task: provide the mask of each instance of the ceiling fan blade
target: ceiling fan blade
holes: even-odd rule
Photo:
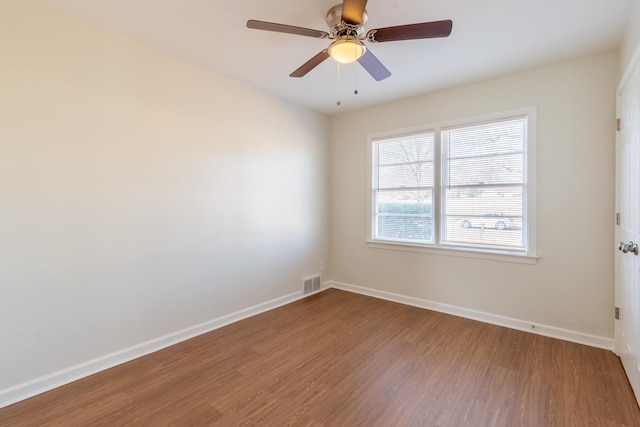
[[[370,30],[367,35],[372,41],[379,42],[400,41],[405,40],[447,37],[451,34],[453,24],[451,20],[437,21],[413,24],[389,27]]]
[[[357,25],[361,24],[362,19],[365,8],[368,0],[343,0],[342,11],[342,20],[348,24]]]
[[[312,70],[329,57],[328,49],[324,49],[309,60],[289,75],[292,77],[302,77]]]
[[[325,38],[329,36],[328,32],[306,28],[282,24],[268,22],[255,20],[247,20],[247,28],[277,32],[291,34],[299,35],[317,38]]]
[[[367,72],[377,81],[383,80],[391,75],[388,69],[372,54],[370,50],[366,50],[364,54],[357,60]]]

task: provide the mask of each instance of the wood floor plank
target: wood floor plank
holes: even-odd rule
[[[618,358],[611,352],[332,289],[277,309],[252,317],[0,410],[0,426],[238,426],[249,425],[306,426],[590,426],[640,426],[640,411]]]

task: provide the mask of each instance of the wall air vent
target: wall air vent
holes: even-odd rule
[[[321,287],[321,275],[316,275],[314,276],[310,276],[303,278],[303,294],[309,294],[315,292],[320,291]]]

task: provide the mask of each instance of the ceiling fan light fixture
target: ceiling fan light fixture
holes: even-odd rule
[[[366,49],[362,43],[356,40],[351,40],[338,40],[332,43],[328,48],[328,52],[332,59],[343,64],[347,64],[355,61],[363,55]]]

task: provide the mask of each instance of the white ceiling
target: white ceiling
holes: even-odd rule
[[[372,0],[367,5],[369,20],[366,29],[445,19],[453,19],[453,30],[450,38],[367,44],[370,49],[393,74],[387,79],[376,83],[358,64],[342,65],[340,81],[342,106],[338,107],[338,67],[333,61],[327,60],[303,78],[290,78],[290,73],[329,44],[327,40],[247,29],[246,20],[254,19],[294,25],[326,31],[325,14],[338,0],[247,0],[237,1],[203,0],[39,0],[73,15],[182,59],[219,72],[322,113],[333,114],[471,82],[519,70],[617,48],[635,0]],[[356,80],[359,93],[354,95]]]

